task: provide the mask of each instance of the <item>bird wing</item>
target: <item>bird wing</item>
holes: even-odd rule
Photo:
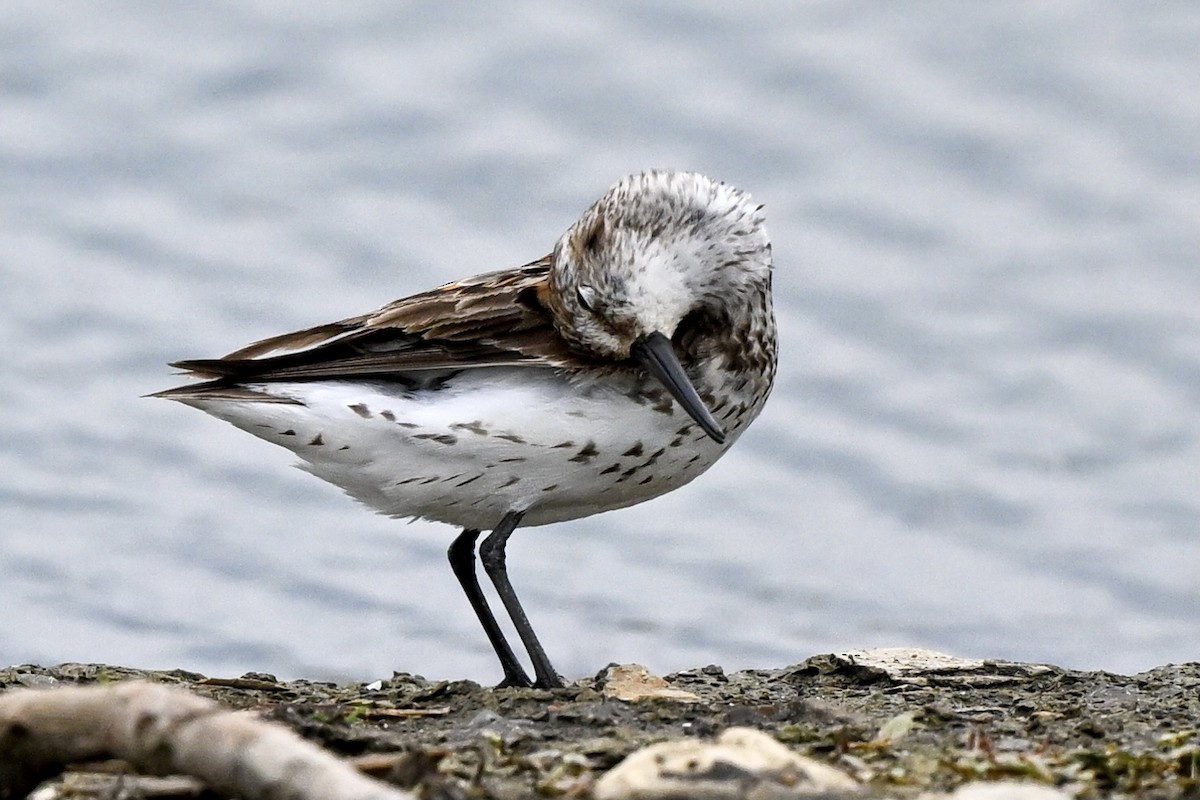
[[[160,392],[156,396],[179,398],[213,390],[225,390],[238,383],[397,376],[411,372],[507,365],[558,368],[582,368],[588,359],[570,347],[557,331],[545,303],[550,263],[549,256],[519,268],[483,274],[395,301],[375,312],[261,340],[218,359],[185,360],[171,364],[209,382]]]

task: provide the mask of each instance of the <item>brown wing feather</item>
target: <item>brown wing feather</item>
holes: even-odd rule
[[[376,312],[261,340],[218,359],[181,361],[173,364],[197,377],[214,379],[211,383],[182,387],[161,394],[185,394],[227,387],[240,382],[327,379],[397,375],[407,372],[505,365],[525,365],[533,367],[580,368],[587,359],[571,349],[554,328],[550,313],[540,301],[547,283],[550,260],[548,256],[518,269],[489,273],[395,301]]]

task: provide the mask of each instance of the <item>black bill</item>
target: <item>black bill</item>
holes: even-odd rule
[[[655,332],[638,337],[631,348],[631,356],[648,370],[670,393],[695,422],[717,443],[725,443],[726,434],[708,409],[704,405],[675,355],[671,341],[663,333]]]

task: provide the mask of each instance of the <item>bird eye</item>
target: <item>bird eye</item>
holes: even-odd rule
[[[586,285],[579,285],[576,290],[576,296],[579,303],[585,311],[593,312],[596,299],[596,292],[593,287]]]

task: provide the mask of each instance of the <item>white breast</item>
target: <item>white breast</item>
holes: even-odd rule
[[[196,399],[189,403],[246,431],[294,451],[303,461],[301,466],[384,514],[441,521],[465,528],[492,529],[509,510],[526,510],[525,525],[538,525],[580,517],[641,502],[681,486],[708,468],[736,438],[735,430],[723,447],[710,440],[677,405],[639,402],[613,383],[574,384],[551,369],[496,368],[467,370],[447,379],[441,389],[406,391],[397,384],[342,381],[248,385],[251,389],[300,401],[296,404]]]

